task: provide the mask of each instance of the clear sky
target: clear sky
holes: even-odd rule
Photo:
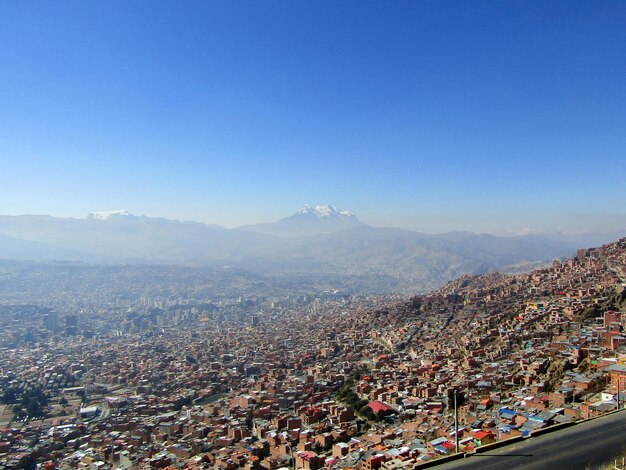
[[[305,204],[335,204],[374,225],[402,226],[427,231],[458,229],[501,232],[525,229],[589,229],[626,227],[626,2],[622,1],[312,1],[3,1],[0,9],[0,214],[42,213],[79,218],[94,210],[126,209],[134,213],[231,225],[272,221],[292,213]]]

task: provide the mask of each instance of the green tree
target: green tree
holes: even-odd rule
[[[3,390],[1,395],[0,396],[0,403],[7,404],[13,404],[17,403],[17,397],[16,390],[13,388],[8,388]]]
[[[359,414],[366,419],[370,420],[371,421],[378,421],[381,419],[380,418],[377,414],[372,408],[367,405],[365,405],[359,410]]]
[[[19,405],[14,405],[12,409],[14,415],[14,419],[21,419],[25,417],[25,414],[23,408]]]

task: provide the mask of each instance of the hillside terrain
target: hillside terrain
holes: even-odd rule
[[[4,452],[0,461],[53,462],[60,468],[75,468],[95,462],[113,466],[123,462],[146,466],[183,465],[191,460],[209,468],[274,468],[295,461],[298,468],[312,461],[315,467],[340,469],[403,466],[409,469],[455,451],[453,399],[456,390],[459,406],[459,450],[470,453],[490,443],[539,434],[542,429],[602,415],[617,408],[617,377],[626,377],[626,238],[602,247],[580,250],[572,257],[524,274],[491,273],[462,276],[428,293],[401,298],[388,295],[356,296],[335,293],[247,299],[226,295],[212,300],[202,288],[203,282],[189,282],[189,291],[158,290],[172,281],[170,273],[159,266],[142,266],[153,290],[147,294],[136,280],[138,267],[88,267],[66,263],[66,276],[56,276],[57,264],[46,279],[56,282],[47,292],[34,292],[33,304],[20,304],[18,298],[4,297],[0,310],[0,371],[0,400],[6,405],[0,419]],[[18,292],[41,276],[46,265],[41,262],[34,271],[28,264],[12,280]],[[251,276],[233,269],[231,277],[215,288],[224,289]],[[88,288],[109,269],[116,283]],[[220,278],[224,275],[202,267],[195,275]],[[112,426],[118,429],[114,449],[107,440]],[[84,452],[76,448],[77,439],[90,443]]]
[[[423,292],[464,274],[476,274],[498,270],[519,270],[572,254],[577,246],[573,242],[536,236],[506,237],[461,232],[433,235],[400,229],[371,227],[361,222],[354,214],[328,206],[306,206],[295,214],[274,223],[228,229],[219,226],[133,215],[125,211],[94,212],[84,219],[60,218],[33,215],[15,216],[0,216],[0,259],[17,261],[44,262],[72,261],[96,265],[140,265],[185,266],[195,269],[208,267],[218,269],[229,267],[279,283],[287,279],[301,279],[301,287],[348,289],[353,292]]]

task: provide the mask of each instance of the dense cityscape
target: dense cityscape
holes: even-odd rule
[[[0,1],[0,447],[0,470],[410,470],[626,470],[626,132],[626,1],[540,1],[216,0]]]
[[[122,293],[78,298],[61,294],[32,303],[5,301],[0,305],[0,468],[68,468],[111,469],[184,468],[263,469],[296,468],[393,469],[412,468],[457,452],[472,453],[482,446],[535,433],[549,426],[575,422],[615,411],[626,396],[626,354],[621,352],[626,344],[626,238],[599,248],[578,251],[576,256],[526,274],[507,275],[496,273],[461,277],[430,293],[409,297],[352,295],[338,291],[248,297],[194,298]],[[458,434],[454,428],[453,396],[458,400]]]

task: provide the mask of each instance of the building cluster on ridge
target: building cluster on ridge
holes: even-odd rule
[[[510,276],[497,273],[460,278],[431,293],[407,299],[384,297],[349,298],[339,295],[310,301],[276,302],[269,308],[258,308],[262,302],[228,304],[222,309],[199,305],[149,305],[139,315],[112,308],[111,317],[86,320],[89,311],[63,316],[65,336],[51,331],[57,321],[54,312],[32,313],[50,334],[31,333],[35,343],[21,344],[15,334],[5,336],[16,344],[3,344],[0,359],[2,387],[15,389],[17,403],[26,390],[41,388],[50,397],[42,419],[15,419],[14,404],[5,403],[0,421],[0,468],[15,468],[28,462],[39,462],[46,468],[134,469],[163,468],[277,469],[292,466],[296,468],[408,469],[456,450],[451,398],[455,389],[464,396],[459,408],[459,444],[464,451],[557,424],[592,417],[617,408],[617,392],[626,392],[625,325],[626,238],[600,248],[579,251],[576,257],[527,274]],[[5,326],[25,336],[23,324]]]

